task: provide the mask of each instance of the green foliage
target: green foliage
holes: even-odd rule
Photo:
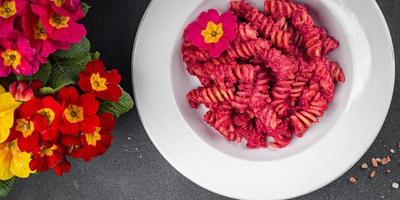
[[[119,101],[117,102],[105,102],[101,103],[100,108],[100,112],[102,113],[106,112],[110,112],[117,118],[119,118],[122,114],[126,113],[133,108],[134,104],[134,102],[132,98],[127,92],[123,91],[122,95]]]
[[[46,87],[41,90],[41,94],[51,94],[55,93],[63,87],[69,85],[76,84],[78,80],[79,73],[85,69],[86,64],[92,60],[90,52],[90,42],[86,37],[82,39],[81,43],[72,45],[70,49],[66,51],[59,51],[54,54],[49,58],[51,67],[51,72],[47,82]]]
[[[84,11],[84,12],[86,16],[89,11],[91,7],[92,6],[90,6],[86,3],[85,2],[81,2],[81,6],[83,11]]]
[[[96,60],[100,59],[101,54],[99,54],[101,53],[97,51],[93,53],[91,53],[91,56],[92,60]]]
[[[85,36],[80,43],[72,45],[70,49],[66,51],[57,51],[54,55],[53,53],[53,57],[60,58],[68,59],[69,58],[77,58],[87,56],[85,55],[89,54],[90,50],[91,47],[90,42]]]
[[[44,87],[40,89],[39,92],[41,95],[52,95],[57,93],[57,90],[54,89],[50,87]]]
[[[15,186],[16,180],[15,178],[12,178],[6,181],[1,181],[0,179],[0,198],[4,198],[8,196],[11,192],[13,187]]]

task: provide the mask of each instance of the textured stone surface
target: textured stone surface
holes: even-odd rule
[[[154,147],[142,126],[136,110],[134,110],[119,120],[115,133],[114,145],[105,156],[96,159],[89,163],[73,162],[73,168],[71,173],[62,177],[56,177],[52,172],[33,176],[26,180],[19,180],[16,188],[9,199],[24,200],[44,200],[85,199],[92,200],[129,199],[146,200],[227,199],[201,188],[182,176],[167,163]],[[395,148],[400,140],[400,98],[398,84],[395,89],[393,101],[388,117],[377,140],[356,167],[355,166],[344,175],[329,185],[300,199],[400,199],[400,190],[392,189],[392,182],[400,182],[400,173],[399,158],[400,152],[396,152],[388,168],[392,169],[390,174],[386,175],[379,169],[376,176],[373,180],[368,178],[369,171],[360,170],[360,165],[373,157],[382,157],[388,154],[391,148]],[[131,91],[130,68],[131,51],[135,33],[149,0],[87,0],[93,7],[85,21],[94,49],[102,52],[103,59],[114,66],[118,66],[124,77],[123,85]],[[400,21],[400,0],[377,0],[385,15],[390,27],[396,52],[396,57],[400,57]],[[356,185],[348,184],[349,176],[359,177]],[[395,78],[397,83],[399,76],[399,69]]]

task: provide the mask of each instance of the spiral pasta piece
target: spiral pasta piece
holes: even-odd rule
[[[331,37],[327,37],[323,42],[323,52],[322,52],[324,56],[326,56],[331,52],[335,50],[339,47],[339,42],[333,38]]]
[[[282,121],[278,116],[277,114],[272,107],[266,107],[264,108],[259,110],[255,113],[257,117],[262,123],[266,129],[276,129],[278,126]]]
[[[204,116],[204,120],[209,124],[212,126],[228,139],[230,138],[231,132],[232,134],[235,130],[232,119],[232,108],[230,105],[226,104],[221,104],[215,108],[208,111]]]
[[[257,40],[248,42],[241,42],[238,40],[234,41],[233,43],[227,51],[228,55],[233,59],[249,59],[257,56],[262,52],[270,48],[270,42],[261,39]]]
[[[239,38],[243,41],[247,41],[256,40],[258,37],[258,33],[256,29],[249,23],[242,23],[238,25],[237,32],[238,38]]]
[[[291,18],[293,15],[294,11],[299,10],[305,10],[305,8],[303,5],[290,2],[291,1],[279,0],[265,0],[264,3],[264,12],[269,15],[271,15],[275,17],[282,17]]]
[[[304,132],[314,123],[318,123],[319,122],[319,118],[322,117],[327,107],[327,102],[322,98],[321,94],[318,93],[310,104],[310,106],[300,110],[290,116],[292,126],[293,126],[294,130],[294,134],[299,137],[302,137]]]
[[[233,89],[226,89],[226,90],[216,87],[200,87],[188,93],[187,97],[190,103],[190,104],[193,108],[197,108],[198,104],[203,104],[207,106],[207,107],[211,107],[216,104],[220,102],[224,102],[226,101],[233,100],[234,98],[234,93]]]
[[[329,71],[332,78],[337,82],[342,82],[342,83],[346,81],[345,75],[342,68],[341,67],[340,68],[338,64],[334,62],[330,62],[329,67]]]

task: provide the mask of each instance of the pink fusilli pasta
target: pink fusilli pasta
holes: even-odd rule
[[[265,0],[263,12],[244,0],[231,0],[230,9],[237,18],[234,35],[226,50],[218,57],[209,56],[213,55],[184,39],[181,50],[182,58],[188,72],[199,79],[201,86],[191,91],[186,95],[191,108],[196,108],[200,105],[204,105],[208,110],[204,116],[204,121],[221,134],[226,140],[234,142],[245,142],[247,147],[251,149],[268,147],[283,148],[290,144],[294,137],[303,137],[304,133],[323,116],[335,94],[336,84],[346,82],[345,73],[338,63],[331,61],[328,55],[339,47],[339,42],[334,38],[328,35],[325,29],[317,26],[305,5],[286,0]]]

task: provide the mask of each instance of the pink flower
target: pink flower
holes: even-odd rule
[[[39,68],[39,61],[34,57],[37,52],[31,45],[30,41],[23,36],[19,35],[14,35],[13,37],[0,41],[0,77],[6,77],[11,74],[11,72],[18,75],[31,76],[37,72]]]
[[[34,97],[34,93],[32,88],[28,86],[25,82],[21,81],[16,81],[11,84],[10,83],[9,90],[10,94],[18,101],[23,102],[27,102],[33,99]]]
[[[58,41],[53,39],[49,38],[41,20],[29,10],[22,18],[21,24],[23,29],[23,33],[31,40],[33,47],[39,51],[37,57],[42,63],[46,62],[47,57],[58,50],[66,50],[70,48],[70,43]]]
[[[70,44],[73,43],[79,43],[86,34],[86,29],[82,24],[78,24],[77,21],[81,19],[84,15],[83,11],[80,6],[78,8],[76,2],[80,1],[68,0],[38,0],[38,3],[31,6],[32,10],[35,15],[39,16],[40,21],[48,38],[52,40],[57,42]]]
[[[28,1],[24,0],[0,0],[0,38],[5,37],[6,37],[14,31],[14,22],[16,17],[22,15],[26,9]]]
[[[197,20],[188,25],[185,31],[185,39],[193,44],[202,50],[208,51],[209,55],[213,57],[218,57],[229,47],[229,43],[236,38],[236,22],[237,18],[233,14],[232,12],[226,12],[220,16],[218,12],[213,9],[211,9],[206,12],[201,13]]]

